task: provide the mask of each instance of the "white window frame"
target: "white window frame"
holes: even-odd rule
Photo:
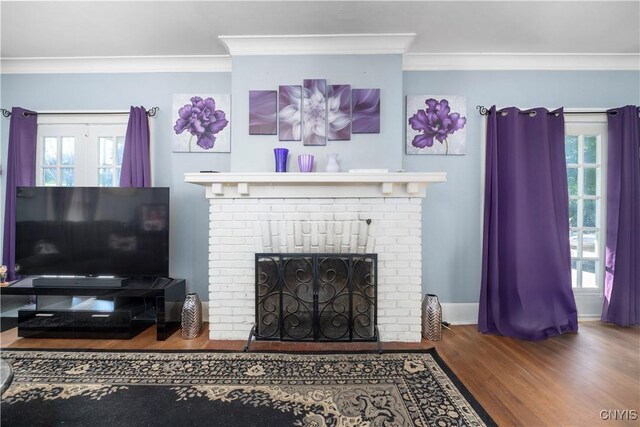
[[[104,130],[106,126],[111,126],[115,125],[123,127],[122,135],[126,135],[126,128],[129,118],[129,113],[116,114],[108,111],[88,112],[84,114],[57,112],[49,115],[45,114],[38,115],[38,126],[36,162],[36,185],[43,186],[42,170],[43,166],[43,144],[41,130],[45,130],[49,126],[55,126],[59,129],[64,129],[65,124],[74,129],[84,124],[83,140],[76,142],[76,186],[98,186],[99,154],[97,142],[99,136],[109,136],[100,134],[99,130]],[[153,151],[154,147],[153,140],[154,134],[153,127],[150,122],[150,159],[153,159]],[[87,167],[87,163],[95,163],[97,168]],[[153,168],[151,168],[151,181],[153,186]],[[90,162],[83,161],[83,159],[95,159]],[[75,135],[67,135],[79,137]]]
[[[599,170],[597,186],[601,192],[595,197],[589,196],[585,199],[597,199],[596,226],[598,233],[598,251],[596,283],[598,288],[573,288],[579,313],[586,317],[598,317],[602,309],[605,269],[606,225],[606,204],[607,190],[606,186],[608,135],[608,126],[606,113],[600,114],[565,115],[565,135],[600,135],[599,148],[599,160],[596,164]],[[585,227],[581,223],[583,213],[578,202],[578,218],[577,227],[571,227],[572,231],[585,231]],[[582,145],[579,140],[578,155],[578,163],[573,165],[584,168]],[[578,173],[578,188],[583,188],[584,181],[579,177],[584,175]],[[580,257],[572,257],[572,261],[576,259],[583,260],[585,256]],[[578,238],[578,246],[582,246],[582,240]],[[594,228],[586,227],[586,232]],[[576,195],[569,198],[577,199]]]

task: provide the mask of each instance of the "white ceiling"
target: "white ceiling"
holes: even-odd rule
[[[640,1],[626,1],[509,2],[503,1],[187,1],[90,2],[86,1],[59,2],[2,1],[0,5],[1,33],[0,56],[4,58],[193,55],[223,55],[228,53],[218,35],[231,35],[402,33],[417,33],[408,53],[595,53],[640,54]]]

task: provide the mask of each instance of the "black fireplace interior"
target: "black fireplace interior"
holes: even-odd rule
[[[377,256],[373,254],[256,254],[256,315],[255,338],[261,340],[306,341],[377,341]]]

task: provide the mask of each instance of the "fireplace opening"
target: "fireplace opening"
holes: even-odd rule
[[[377,341],[377,254],[255,254],[255,325],[245,349],[249,346],[252,335],[258,340],[303,341]]]

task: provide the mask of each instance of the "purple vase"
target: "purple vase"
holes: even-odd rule
[[[286,172],[288,154],[289,150],[285,148],[274,148],[275,160],[275,172]]]
[[[302,172],[312,172],[313,170],[314,160],[314,156],[309,154],[303,154],[298,156],[298,161],[299,171]]]

